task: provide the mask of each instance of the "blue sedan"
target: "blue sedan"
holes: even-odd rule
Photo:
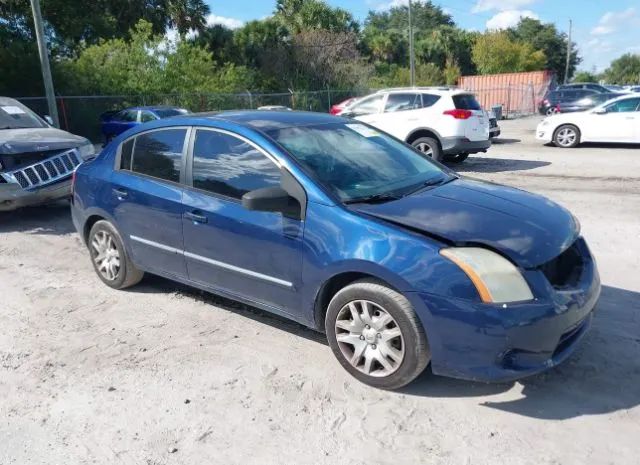
[[[97,275],[109,287],[120,289],[135,285],[148,272],[237,300],[283,316],[325,333],[338,362],[359,381],[381,388],[396,389],[415,379],[430,363],[433,373],[460,378],[488,381],[512,380],[548,369],[567,359],[589,327],[601,287],[596,265],[574,215],[546,198],[512,188],[464,178],[375,128],[353,120],[315,113],[243,111],[196,115],[157,121],[121,134],[93,161],[84,163],[76,170],[72,208],[73,222],[86,244]]]
[[[127,130],[144,123],[170,117],[188,114],[188,110],[182,108],[165,106],[143,106],[127,108],[119,111],[109,111],[100,115],[101,125],[101,130],[106,142],[110,142],[113,138]]]

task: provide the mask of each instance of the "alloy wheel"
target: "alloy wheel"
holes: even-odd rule
[[[556,138],[556,142],[560,145],[564,147],[568,147],[572,146],[575,142],[577,138],[577,134],[575,130],[567,127],[568,128],[563,128],[557,133]]]
[[[120,254],[112,235],[106,231],[98,231],[93,237],[91,244],[93,259],[96,265],[98,272],[106,279],[110,281],[116,280],[120,271]]]
[[[405,345],[401,330],[394,318],[381,306],[373,302],[365,300],[356,300],[348,303],[338,313],[335,324],[336,339],[341,352],[347,361],[355,368],[366,375],[374,377],[383,377],[388,376],[395,372],[401,365],[405,354]]]
[[[415,148],[426,155],[430,157],[433,157],[433,149],[426,143],[423,142],[416,145],[415,144]]]

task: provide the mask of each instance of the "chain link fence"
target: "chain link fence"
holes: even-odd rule
[[[253,109],[263,106],[283,106],[298,110],[325,112],[334,104],[354,96],[367,94],[367,90],[323,90],[319,91],[273,93],[252,93],[248,91],[243,93],[186,94],[92,96],[56,96],[61,129],[86,137],[96,143],[101,142],[100,117],[102,113],[134,106],[152,106],[165,105],[185,108],[193,112],[199,112],[241,109]],[[49,114],[46,97],[24,97],[16,98],[39,115],[43,116]]]
[[[103,142],[100,127],[100,115],[105,112],[136,106],[150,106],[165,105],[185,108],[193,112],[215,111],[239,109],[253,109],[263,106],[283,106],[298,110],[328,112],[331,106],[351,97],[364,95],[375,90],[368,89],[348,90],[327,90],[316,91],[269,93],[254,93],[247,91],[243,93],[179,94],[94,96],[60,96],[56,97],[61,128],[68,131],[88,138],[95,143]],[[488,110],[496,106],[501,107],[503,117],[515,117],[536,113],[538,102],[549,86],[509,86],[505,87],[469,88],[465,89],[476,94],[483,107]],[[43,97],[25,97],[17,99],[41,116],[48,114],[47,100]]]

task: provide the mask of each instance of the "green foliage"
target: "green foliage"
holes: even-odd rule
[[[599,76],[591,72],[585,71],[577,71],[573,76],[572,82],[598,82],[600,78],[599,77]]]
[[[530,44],[534,49],[543,51],[546,57],[546,61],[543,67],[554,72],[559,82],[563,82],[565,72],[567,52],[567,44],[568,38],[565,33],[559,32],[553,23],[548,23],[544,24],[537,19],[527,18],[522,18],[517,26],[508,31],[512,40]],[[569,77],[573,75],[578,64],[582,61],[578,54],[576,45],[572,41],[569,71]]]
[[[371,88],[382,88],[404,86],[410,85],[410,69],[407,67],[403,67],[396,64],[385,64],[383,63],[376,66],[376,71],[367,84]],[[441,69],[431,63],[416,65],[416,85],[421,86],[433,86],[445,84],[445,77]]]
[[[523,43],[512,40],[507,32],[501,31],[496,32],[488,32],[479,36],[476,40],[472,50],[472,57],[479,73],[484,74],[506,73],[542,70],[546,63],[546,57],[543,51],[537,50],[529,43]]]
[[[640,83],[640,54],[635,54],[627,53],[612,62],[609,68],[604,73],[604,77],[607,82],[611,84],[617,84],[621,85],[632,84],[636,84]]]
[[[112,39],[88,47],[80,52],[77,60],[66,60],[60,64],[59,73],[66,93],[143,95],[172,93],[227,92],[241,91],[252,86],[253,74],[243,67],[231,64],[219,66],[213,61],[211,53],[193,43],[181,40],[175,44],[167,43],[162,36],[152,34],[152,24],[142,21],[134,29],[129,40],[121,39]]]
[[[348,32],[358,32],[359,26],[357,22],[349,12],[341,8],[334,8],[330,6],[322,0],[277,0],[274,15],[274,19],[287,28],[291,33],[296,34],[307,30],[318,29],[341,33]]]

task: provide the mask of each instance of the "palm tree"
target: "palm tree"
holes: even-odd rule
[[[202,0],[166,0],[166,9],[168,17],[169,27],[175,27],[181,36],[185,36],[190,30],[203,31],[206,26],[206,17],[210,11],[209,6]]]

